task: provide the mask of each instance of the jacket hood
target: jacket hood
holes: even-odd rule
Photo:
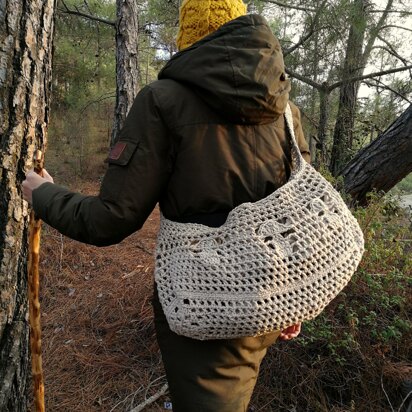
[[[174,55],[159,74],[159,79],[171,79],[186,85],[197,93],[209,106],[232,122],[244,124],[260,124],[272,122],[280,115],[284,113],[289,96],[290,84],[285,75],[283,58],[280,45],[263,17],[256,15],[246,15],[231,21],[222,26],[216,31],[200,40],[190,47]]]

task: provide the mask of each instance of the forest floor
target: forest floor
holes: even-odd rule
[[[42,319],[46,409],[55,412],[129,411],[159,390],[166,381],[155,337],[151,305],[153,277],[153,253],[159,217],[157,208],[141,230],[115,246],[99,248],[77,242],[62,236],[52,228],[43,224],[41,252]],[[98,182],[79,182],[70,186],[86,194],[96,193]],[[164,403],[169,401],[167,394],[144,411],[164,411]]]
[[[43,358],[45,381],[46,410],[53,412],[129,412],[161,389],[166,381],[154,330],[151,300],[153,287],[154,251],[160,214],[156,207],[142,229],[115,246],[98,248],[71,240],[44,224],[42,234],[40,272],[41,280],[41,304],[43,337]],[[252,399],[250,411],[267,412],[273,410],[268,404],[277,396],[281,401],[285,386],[300,403],[307,393],[306,386],[314,400],[323,399],[323,404],[307,411],[348,412],[356,409],[341,407],[329,408],[321,384],[331,386],[328,379],[332,377],[333,385],[344,384],[349,378],[353,380],[352,369],[365,362],[364,369],[355,377],[360,380],[362,397],[355,392],[351,395],[357,403],[356,412],[386,412],[389,408],[370,407],[383,383],[380,365],[382,356],[390,366],[394,361],[407,363],[411,374],[410,362],[404,359],[410,349],[403,349],[403,341],[394,341],[392,358],[388,354],[380,356],[367,341],[360,340],[363,335],[355,335],[360,344],[355,352],[351,352],[353,367],[334,365],[334,357],[326,353],[323,344],[316,343],[307,347],[291,342],[277,344],[262,365],[261,376]],[[388,289],[380,286],[379,294],[398,303],[394,306],[391,302],[378,318],[391,324],[390,317],[394,307],[398,307],[400,296],[406,295],[409,289],[395,288],[392,277]],[[99,179],[90,180],[72,179],[67,186],[85,194],[94,194],[98,191]],[[143,410],[149,412],[164,411],[170,399],[167,393]],[[348,330],[337,318],[333,320],[336,332],[335,344],[349,344],[338,333]],[[341,299],[356,310],[355,302],[368,298],[370,292],[366,290],[366,295],[354,295],[354,302],[348,303],[342,293]],[[388,253],[385,260],[400,265],[399,255]],[[320,324],[318,333],[329,333],[330,323]],[[376,373],[369,371],[369,359],[375,359]],[[315,333],[302,331],[300,341]],[[382,257],[383,249],[379,249],[379,268],[383,268]],[[373,273],[375,269],[366,262],[364,270]],[[384,246],[399,247],[392,240]],[[298,410],[285,405],[284,411]],[[274,365],[282,365],[283,375]],[[375,405],[382,405],[379,397]]]

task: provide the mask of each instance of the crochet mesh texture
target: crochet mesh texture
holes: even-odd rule
[[[254,203],[241,204],[230,212],[225,224],[217,229],[198,224],[177,223],[162,217],[157,246],[155,275],[160,301],[171,329],[178,334],[201,340],[231,338],[260,335],[316,317],[345,286],[355,271],[362,256],[364,248],[363,235],[359,226],[339,194],[314,168],[304,161],[297,146],[293,131],[292,115],[288,106],[286,116],[291,141],[293,170],[289,181],[269,196]]]

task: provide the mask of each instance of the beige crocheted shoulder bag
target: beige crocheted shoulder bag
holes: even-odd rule
[[[363,234],[357,222],[336,190],[311,166],[303,159],[294,136],[292,115],[289,105],[285,115],[291,143],[292,171],[289,181],[269,196],[254,203],[244,203],[232,210],[224,224],[216,229],[198,224],[172,222],[162,216],[157,245],[155,276],[160,301],[171,329],[178,334],[201,340],[255,336],[283,328],[316,317],[343,288],[349,281],[360,261],[364,250]]]

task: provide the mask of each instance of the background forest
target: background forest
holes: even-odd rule
[[[265,15],[282,46],[288,74],[292,80],[292,99],[301,109],[304,131],[311,148],[313,164],[342,192],[353,208],[365,235],[366,251],[360,267],[349,285],[317,319],[304,324],[301,336],[293,341],[273,345],[263,363],[249,411],[328,412],[412,412],[412,213],[399,205],[399,194],[406,203],[412,194],[412,13],[410,0],[246,0],[249,12]],[[153,253],[159,216],[156,209],[142,229],[118,245],[106,248],[97,248],[71,241],[45,225],[42,237],[41,262],[43,346],[47,411],[160,411],[169,408],[163,368],[155,339],[150,300],[153,280]],[[134,87],[126,87],[130,95],[155,80],[159,71],[176,50],[179,0],[57,0],[53,54],[51,106],[45,166],[57,183],[88,194],[96,194],[106,166],[104,160],[119,127],[117,105],[121,94],[116,76],[122,56],[119,52],[122,39],[135,44],[131,55],[135,63],[122,73]],[[0,337],[0,360],[11,358],[6,334]],[[0,406],[5,405],[7,411],[16,411],[0,392]],[[130,25],[127,36],[118,35],[122,23]],[[10,398],[19,399],[19,392],[12,386]],[[0,18],[4,16],[5,7],[0,1]],[[14,211],[9,213],[10,220],[18,220]],[[25,368],[16,365],[16,375]],[[3,73],[0,59],[0,86]],[[4,374],[0,365],[0,385]],[[0,234],[6,225],[0,221]],[[9,174],[22,177],[24,172]],[[17,276],[20,288],[24,282]]]
[[[411,15],[405,1],[337,1],[289,2],[287,6],[279,1],[249,1],[249,11],[264,14],[283,47],[288,74],[293,78],[292,98],[299,106],[303,115],[304,129],[312,150],[313,161],[326,167],[336,176],[340,174],[346,164],[358,151],[376,138],[409,106],[412,86],[411,79],[412,34]],[[105,156],[112,134],[111,114],[114,110],[116,92],[115,63],[115,37],[116,5],[114,1],[86,1],[69,0],[58,4],[53,72],[53,102],[49,153],[58,151],[60,155],[56,172],[62,170],[69,177],[86,173],[101,173],[101,159]],[[138,24],[137,76],[140,88],[156,79],[158,71],[176,51],[175,41],[178,17],[178,1],[147,0],[137,2]],[[402,183],[401,188],[412,191],[412,177]]]

